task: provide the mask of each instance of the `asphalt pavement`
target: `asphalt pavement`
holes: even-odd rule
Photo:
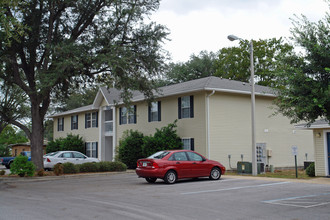
[[[195,180],[182,180],[173,185],[167,185],[160,179],[154,184],[149,184],[143,179],[137,177],[134,171],[119,173],[112,173],[73,175],[54,177],[12,178],[0,178],[0,219],[109,219],[184,219],[291,219],[329,219],[330,199],[330,178],[317,178],[310,180],[292,180],[245,176],[224,176],[218,181],[211,181],[206,178]]]

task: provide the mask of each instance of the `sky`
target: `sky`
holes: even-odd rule
[[[291,35],[290,30],[293,26],[290,18],[294,18],[294,15],[305,15],[311,21],[317,21],[323,18],[329,9],[328,4],[323,0],[161,0],[159,10],[152,14],[151,20],[166,26],[170,30],[169,40],[165,42],[164,47],[170,54],[173,62],[186,62],[192,54],[198,55],[200,51],[204,50],[216,52],[225,47],[238,46],[238,41],[231,42],[227,38],[228,35],[232,34],[244,39],[253,40],[283,37],[288,40]]]

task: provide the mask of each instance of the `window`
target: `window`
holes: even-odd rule
[[[86,113],[85,116],[85,128],[96,127],[98,127],[98,112],[94,112],[92,113]]]
[[[75,116],[71,116],[71,130],[77,130],[78,128],[78,115],[73,115]]]
[[[119,109],[119,116],[120,116],[119,120],[119,124],[136,124],[136,105],[134,105],[129,108],[123,107]]]
[[[191,162],[192,161],[203,161],[203,157],[193,152],[187,152],[188,156]]]
[[[111,134],[113,131],[113,111],[111,108],[110,110],[106,110],[104,111],[105,113],[105,122],[104,120],[105,126],[105,132]]]
[[[98,157],[98,142],[87,142],[85,143],[86,151],[86,156],[96,158]]]
[[[74,158],[78,158],[85,159],[86,157],[82,154],[78,152],[73,152],[73,156]]]
[[[194,138],[183,138],[182,141],[183,145],[183,149],[188,150],[194,150]]]
[[[58,118],[58,131],[64,131],[64,118],[62,117],[63,118]]]
[[[149,105],[148,110],[148,122],[159,121],[161,121],[161,102],[159,101],[157,102],[153,102]]]
[[[72,153],[70,152],[66,152],[61,154],[57,157],[62,158],[72,158]]]
[[[178,117],[179,119],[184,118],[193,118],[194,116],[194,105],[193,96],[185,96],[183,97],[179,97],[178,100]]]
[[[188,161],[188,160],[187,156],[185,152],[176,152],[178,153],[174,153],[173,157],[174,155],[174,160],[177,161]]]

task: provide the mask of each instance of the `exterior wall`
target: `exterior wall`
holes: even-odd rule
[[[325,149],[325,141],[322,129],[316,129],[314,130],[313,131],[313,136],[315,155],[315,175],[318,176],[325,176],[326,174],[325,161],[325,157],[324,155],[326,154]],[[321,134],[321,136],[318,135]]]
[[[119,125],[119,111],[116,111],[116,128],[117,138],[116,142],[118,147],[119,140],[122,136],[123,132],[130,129],[134,130],[138,130],[145,135],[151,135],[155,133],[155,128],[160,128],[166,126],[170,123],[173,123],[177,118],[178,120],[177,125],[177,134],[182,138],[194,138],[195,144],[195,151],[205,155],[206,151],[205,124],[205,93],[191,93],[178,96],[174,96],[170,97],[162,98],[156,101],[161,101],[161,122],[148,122],[148,106],[147,102],[133,103],[137,105],[137,124],[129,124]],[[178,109],[178,97],[189,96],[194,94],[194,118],[190,118],[178,119]]]
[[[23,145],[19,146],[12,146],[11,153],[13,157],[20,155],[21,152],[24,151],[31,151],[31,149],[30,145]],[[43,146],[43,151],[45,155],[46,150],[46,146]]]
[[[74,130],[71,130],[71,116],[76,115],[76,114],[62,116],[64,117],[64,131],[58,131],[58,127],[57,121],[58,123],[58,118],[62,118],[61,117],[53,118],[54,122],[53,126],[54,130],[54,134],[53,138],[56,139],[60,138],[64,138],[69,134],[78,135],[82,137],[85,142],[98,142],[99,140],[99,128],[85,128],[85,113],[89,112],[81,112],[83,113],[78,113],[78,129]],[[88,113],[94,112],[96,111],[88,111],[90,112]]]
[[[215,93],[210,99],[210,143],[211,147],[210,158],[221,162],[229,169],[236,168],[238,161],[241,161],[241,153],[244,161],[252,161],[251,115],[251,100],[249,95],[240,95],[219,93]],[[298,130],[294,130],[294,126],[290,124],[289,120],[282,115],[272,116],[273,112],[271,108],[273,99],[269,97],[264,97],[256,96],[255,121],[256,119],[256,143],[266,143],[266,148],[272,150],[272,156],[267,158],[267,164],[277,167],[283,167],[294,166],[294,158],[291,153],[291,146],[298,146],[298,165],[302,166],[305,159],[305,153],[307,153],[309,159],[314,158],[312,135],[312,131]],[[231,155],[230,165],[228,155]]]

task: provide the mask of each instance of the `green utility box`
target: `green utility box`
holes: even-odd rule
[[[252,163],[250,162],[239,161],[238,163],[237,161],[237,172],[240,173],[244,173],[251,174],[252,172]]]

